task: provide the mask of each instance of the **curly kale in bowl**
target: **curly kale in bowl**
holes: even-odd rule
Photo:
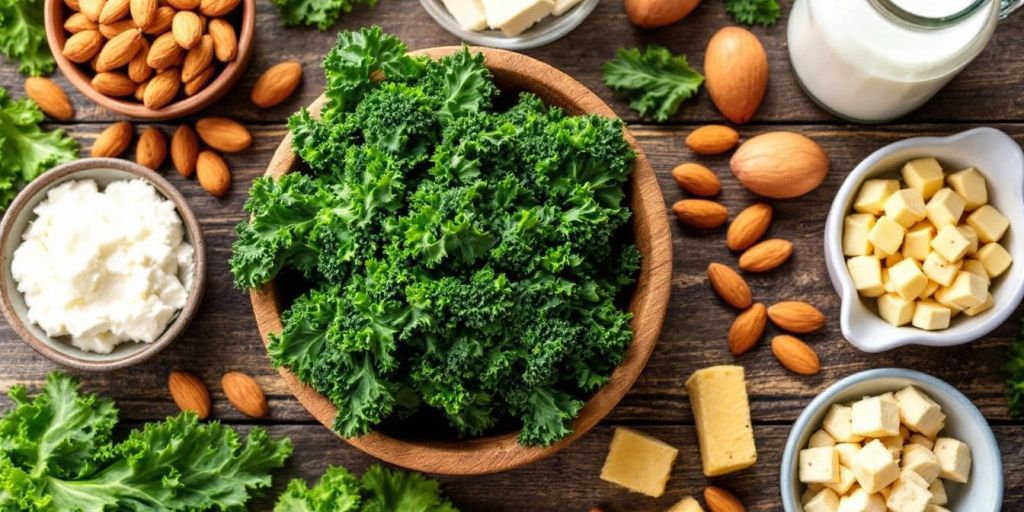
[[[465,50],[437,61],[407,55],[405,44],[375,28],[343,33],[325,61],[328,101],[318,118],[303,110],[290,120],[294,149],[310,170],[255,181],[246,208],[252,219],[240,225],[230,264],[238,287],[256,287],[276,277],[284,268],[301,272],[313,285],[283,313],[284,331],[271,337],[269,352],[275,365],[286,367],[338,407],[335,429],[346,438],[364,434],[384,422],[427,410],[444,417],[459,436],[477,436],[510,425],[521,428],[520,443],[545,446],[568,436],[586,397],[606,383],[634,337],[623,302],[638,273],[640,256],[631,242],[625,192],[634,157],[620,121],[596,116],[571,116],[526,92],[505,107],[482,55]]]

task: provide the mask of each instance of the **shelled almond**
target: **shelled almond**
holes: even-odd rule
[[[196,413],[197,417],[201,420],[208,418],[211,410],[211,401],[208,389],[199,378],[192,374],[178,370],[173,370],[168,377],[168,387],[173,400],[179,409]]]
[[[134,133],[134,129],[131,123],[124,121],[113,124],[106,128],[96,139],[91,150],[92,157],[109,157],[113,158],[122,155],[128,148],[132,140]]]
[[[63,121],[71,120],[74,116],[74,109],[68,97],[61,87],[48,78],[38,77],[30,77],[25,82],[24,87],[26,95],[35,102],[45,114],[55,119]]]

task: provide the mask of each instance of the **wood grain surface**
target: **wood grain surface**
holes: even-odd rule
[[[713,295],[704,272],[710,261],[735,263],[735,256],[725,248],[724,230],[693,231],[672,221],[674,262],[670,308],[654,355],[630,393],[596,429],[553,458],[506,473],[475,478],[443,477],[447,493],[466,511],[585,511],[604,503],[610,512],[661,512],[682,495],[699,494],[711,480],[736,492],[751,511],[781,511],[777,481],[781,450],[791,423],[815,395],[837,379],[868,368],[903,367],[924,371],[950,382],[975,402],[993,426],[1002,451],[1006,481],[1005,511],[1024,510],[1024,423],[1008,416],[1000,366],[1006,357],[1008,343],[1019,330],[1020,313],[992,334],[970,345],[948,349],[907,347],[876,355],[859,352],[840,337],[837,298],[829,282],[822,257],[822,233],[828,206],[846,173],[879,146],[914,135],[946,135],[977,126],[996,126],[1024,143],[1024,36],[1024,14],[1005,20],[986,51],[928,105],[895,125],[857,126],[836,120],[810,103],[797,88],[788,62],[784,21],[774,27],[753,29],[767,49],[772,70],[768,95],[754,122],[740,130],[744,137],[776,129],[797,130],[820,142],[833,163],[823,187],[798,200],[773,202],[776,216],[769,234],[795,242],[795,256],[776,272],[748,278],[756,300],[769,304],[798,298],[819,306],[829,319],[826,329],[805,338],[820,353],[824,371],[812,378],[797,376],[778,365],[764,341],[744,356],[732,358],[724,338],[735,313]],[[287,115],[318,97],[323,83],[319,63],[337,32],[281,28],[268,1],[258,3],[256,47],[249,70],[231,95],[208,112],[244,119],[255,135],[252,149],[228,157],[234,176],[231,192],[221,200],[205,194],[194,180],[183,179],[168,167],[163,174],[184,193],[201,220],[209,245],[209,282],[205,302],[185,337],[146,364],[107,375],[80,374],[88,389],[116,398],[124,419],[137,423],[177,413],[164,384],[172,367],[198,374],[212,389],[215,417],[243,428],[257,423],[294,440],[297,453],[276,479],[277,490],[290,477],[314,478],[330,463],[361,469],[374,462],[321,427],[293,398],[267,360],[246,294],[232,288],[227,261],[249,183],[262,174],[285,133]],[[600,66],[618,47],[658,43],[687,55],[698,68],[709,36],[729,23],[720,0],[707,0],[684,22],[648,33],[629,26],[618,0],[605,0],[582,26],[560,42],[525,52],[567,72],[599,95],[627,120],[655,169],[667,206],[684,196],[669,175],[674,166],[694,159],[681,140],[694,126],[722,120],[703,93],[685,104],[672,122],[658,127],[643,123],[600,83]],[[701,475],[691,410],[682,383],[695,369],[728,362],[745,366],[759,453],[757,466],[729,477],[710,480]],[[657,500],[630,493],[598,479],[613,427],[623,425],[641,429],[677,446],[681,450],[666,496]],[[336,29],[375,23],[405,39],[413,49],[459,42],[431,20],[415,0],[382,0],[376,9],[356,8]],[[21,382],[37,387],[54,365],[32,352],[5,323],[0,325],[0,390]],[[248,101],[250,87],[265,68],[285,59],[297,59],[305,65],[304,81],[297,95],[271,110],[254,109]],[[255,423],[232,409],[219,388],[220,375],[234,369],[254,375],[270,397],[271,416]],[[54,77],[69,91],[77,109],[77,122],[63,126],[82,142],[84,155],[107,122],[119,118],[78,95],[59,74]],[[733,215],[756,200],[732,178],[725,157],[701,158],[724,182],[720,198]],[[0,85],[20,96],[23,78],[9,62],[0,63]],[[175,125],[158,125],[170,136]],[[252,510],[270,510],[267,501]]]

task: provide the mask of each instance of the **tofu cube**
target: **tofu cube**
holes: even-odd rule
[[[946,416],[942,411],[941,406],[914,386],[908,386],[894,393],[899,407],[900,421],[910,429],[932,439],[945,427]]]
[[[988,294],[988,283],[980,277],[972,273],[966,272],[959,272],[948,293],[944,299],[965,310],[984,303]]]
[[[886,293],[878,298],[877,303],[878,311],[881,318],[890,324],[898,327],[908,324],[912,321],[916,303],[914,299],[906,299],[896,293]]]
[[[704,512],[704,510],[696,499],[691,496],[686,496],[670,508],[667,512]]]
[[[834,404],[830,409],[825,418],[822,424],[822,428],[832,436],[838,443],[853,443],[861,441],[863,437],[852,433],[852,408],[844,405]]]
[[[828,484],[838,482],[840,477],[840,466],[838,452],[832,447],[802,449],[799,454],[799,480],[804,483],[817,483]]]
[[[939,289],[941,285],[933,280],[929,280],[928,284],[924,290],[917,298],[922,300],[929,298]]]
[[[915,444],[908,444],[903,447],[901,460],[900,464],[903,471],[910,471],[920,476],[928,484],[937,479],[940,471],[938,460],[934,453],[929,449],[923,446]]]
[[[884,400],[878,397],[868,397],[852,404],[852,431],[854,435],[877,438],[892,436],[899,436],[900,419],[898,403],[888,400]]]
[[[945,225],[957,225],[965,209],[966,201],[954,191],[950,188],[942,188],[929,200],[926,206],[926,213],[927,217],[932,224],[938,228],[940,228]]]
[[[1011,265],[1013,261],[1012,257],[1006,249],[998,243],[993,242],[985,244],[978,252],[978,259],[983,265],[990,278],[995,278],[1003,274]]]
[[[958,229],[954,226],[950,225],[946,225],[939,229],[936,237],[931,241],[931,248],[949,262],[958,262],[965,256],[970,246],[970,240]]]
[[[904,180],[910,187],[919,191],[925,200],[929,199],[944,186],[944,173],[940,164],[935,158],[920,158],[907,162],[902,168],[901,173]]]
[[[812,434],[807,445],[811,448],[830,447],[836,446],[836,442],[832,436],[822,429],[819,429]]]
[[[976,254],[979,248],[979,241],[977,233],[974,229],[966,225],[961,225],[957,227],[969,242],[967,253],[968,256],[972,256]]]
[[[863,489],[856,489],[850,494],[840,499],[840,505],[836,512],[886,512],[886,508],[885,499],[880,495],[868,492]]]
[[[933,251],[926,258],[922,265],[922,270],[927,277],[943,286],[948,286],[952,285],[960,270],[961,264],[960,262],[953,263],[946,260],[940,255]]]
[[[966,222],[971,227],[977,232],[980,241],[986,243],[993,242],[997,242],[1002,238],[1009,226],[1009,222],[1007,218],[1001,214],[998,210],[990,205],[985,205],[980,207],[968,216]]]
[[[900,471],[889,450],[879,440],[872,440],[863,447],[854,458],[852,470],[861,489],[871,494],[878,492],[896,480],[899,476]]]
[[[965,208],[968,212],[974,210],[988,203],[987,185],[984,177],[973,167],[971,167],[946,176],[946,181],[953,190],[965,200]]]
[[[462,28],[471,31],[480,31],[487,28],[487,20],[483,5],[480,0],[443,0],[444,5]]]
[[[969,272],[979,276],[986,280],[991,281],[987,270],[984,265],[980,260],[972,259],[963,260],[963,264],[961,268],[962,271]]]
[[[965,314],[971,317],[973,317],[985,312],[992,308],[994,305],[994,298],[991,293],[988,293],[984,302],[976,306],[964,310]]]
[[[856,256],[847,260],[847,266],[856,289],[863,297],[877,297],[885,293],[881,272],[881,264],[878,258],[874,256]]]
[[[839,455],[841,465],[847,467],[852,467],[854,458],[861,449],[861,445],[858,443],[839,443],[834,446]]]
[[[866,213],[850,214],[844,219],[843,244],[843,253],[847,256],[860,256],[869,255],[873,253],[874,248],[868,237],[870,231],[874,226],[876,222],[876,216]]]
[[[893,284],[897,293],[902,297],[909,300],[917,298],[924,290],[929,282],[928,277],[924,274],[916,260],[910,259],[906,259],[888,269],[888,275]]]
[[[930,300],[922,300],[917,303],[911,324],[915,327],[929,331],[945,329],[949,327],[952,316],[952,312],[949,308]]]
[[[501,30],[506,36],[513,37],[519,35],[534,24],[552,13],[555,6],[554,0],[523,0],[512,2],[505,0],[481,0],[486,14],[488,25],[493,28]]]
[[[856,479],[851,469],[841,465],[839,469],[840,475],[838,481],[830,484],[826,484],[826,487],[833,490],[839,495],[846,495],[856,483]]]
[[[967,444],[952,438],[941,437],[936,439],[933,450],[938,460],[940,468],[940,478],[960,483],[968,483],[972,462],[970,448]]]
[[[910,188],[897,191],[890,196],[886,201],[884,206],[885,216],[891,219],[905,228],[909,228],[926,217],[927,213],[926,205],[920,191]]]
[[[948,496],[945,490],[944,484],[941,479],[936,479],[929,485],[929,490],[932,494],[931,504],[938,505],[944,505],[948,503]]]
[[[925,436],[921,434],[916,433],[912,434],[908,440],[908,444],[916,444],[924,447],[930,450],[934,447],[934,440]]]
[[[615,429],[607,457],[600,476],[602,480],[616,484],[638,493],[653,497],[659,497],[663,494],[678,452],[676,448],[652,437],[634,430],[620,427]]]
[[[896,254],[902,245],[906,229],[901,225],[887,217],[880,217],[875,223],[869,232],[868,237],[874,248],[876,255],[886,256]]]
[[[931,242],[937,232],[935,228],[929,221],[924,221],[916,224],[909,229],[905,235],[902,250],[902,256],[905,258],[912,258],[922,262],[932,251],[931,246]]]
[[[854,201],[854,210],[860,213],[870,214],[873,216],[880,216],[884,210],[885,203],[889,197],[900,189],[900,185],[898,180],[881,179],[873,179],[865,182],[861,187]]]
[[[804,503],[803,512],[837,512],[839,505],[839,495],[831,489],[823,489],[812,496],[808,501]]]
[[[925,512],[926,509],[932,496],[928,488],[917,485],[917,482],[909,478],[904,478],[900,477],[895,483],[892,488],[891,492],[886,501],[886,505],[890,512]]]

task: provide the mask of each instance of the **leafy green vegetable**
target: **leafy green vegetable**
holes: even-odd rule
[[[283,314],[284,330],[271,338],[269,353],[275,365],[286,367],[333,402],[338,410],[334,428],[346,437],[361,435],[388,419],[412,416],[442,417],[462,437],[521,425],[520,442],[545,446],[568,435],[585,398],[606,382],[632,340],[629,315],[621,306],[639,268],[639,254],[629,241],[625,186],[635,156],[624,139],[622,122],[595,116],[569,116],[528,93],[504,110],[494,106],[499,93],[481,55],[464,50],[437,61],[407,57],[404,43],[374,27],[341,34],[325,61],[329,102],[318,120],[303,110],[289,120],[295,149],[311,171],[255,181],[245,208],[253,220],[239,225],[230,266],[238,287],[256,287],[287,269],[301,273],[312,285]]]
[[[731,17],[736,21],[748,25],[755,25],[770,26],[775,24],[781,16],[781,10],[777,0],[725,0],[726,10]]]
[[[650,44],[642,54],[639,49],[618,49],[616,58],[604,64],[602,70],[605,84],[615,92],[629,99],[631,108],[644,117],[649,117],[661,122],[667,121],[676,112],[683,101],[695,95],[704,81],[704,77],[688,65],[686,55],[675,56],[667,49],[658,45]]]
[[[374,465],[365,472],[361,480],[342,467],[329,467],[318,483],[310,489],[302,479],[292,480],[285,491],[279,498],[274,510],[281,512],[457,512],[456,508],[441,495],[440,484],[420,474]]]
[[[28,99],[13,101],[4,88],[0,86],[0,155],[4,155],[0,160],[0,212],[6,209],[21,188],[29,182],[53,166],[75,159],[78,155],[78,145],[75,140],[67,136],[63,130],[44,131],[38,126],[43,120],[43,115],[36,104]]]
[[[55,64],[47,44],[43,19],[43,0],[0,0],[0,53],[19,62],[20,73],[36,76],[48,74],[53,71]]]
[[[273,441],[264,430],[252,429],[244,445],[234,430],[215,422],[199,423],[194,414],[187,413],[131,431],[125,440],[114,444],[110,438],[119,413],[111,400],[78,392],[78,382],[67,376],[55,372],[48,377],[45,389],[34,399],[30,399],[24,387],[16,386],[8,393],[16,406],[0,419],[0,511],[80,512],[172,510],[201,510],[242,508],[253,492],[270,486],[270,470],[281,467],[292,451],[289,440]]]
[[[1008,399],[1008,408],[1011,416],[1018,418],[1024,416],[1024,319],[1022,319],[1022,330],[1011,343],[1009,356],[1004,364],[1003,369],[1007,376],[1006,391]]]
[[[278,10],[286,25],[292,26],[299,25],[314,26],[321,30],[329,29],[335,24],[343,13],[348,13],[357,5],[375,6],[378,0],[271,0]]]

